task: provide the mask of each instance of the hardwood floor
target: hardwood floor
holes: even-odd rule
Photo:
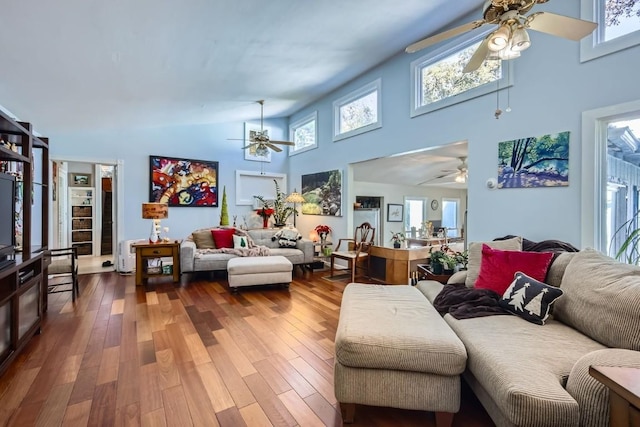
[[[0,424],[16,426],[99,426],[122,425],[162,426],[342,426],[339,408],[333,393],[333,368],[334,340],[343,288],[349,282],[329,281],[322,278],[327,272],[297,273],[289,290],[276,287],[245,290],[237,294],[229,294],[226,279],[221,276],[182,276],[182,284],[174,284],[161,277],[145,286],[135,286],[134,277],[110,272],[80,276],[81,297],[72,305],[70,292],[49,295],[49,310],[45,318],[41,335],[35,337],[0,380]],[[435,426],[434,413],[371,407],[357,405],[355,426]],[[462,410],[454,417],[454,426],[493,426],[492,422],[471,392],[464,389]]]

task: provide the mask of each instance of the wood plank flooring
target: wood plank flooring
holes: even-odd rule
[[[162,278],[151,279],[148,285],[135,287],[134,276],[123,276],[113,272],[80,276],[81,297],[73,305],[70,293],[49,294],[49,310],[44,320],[41,334],[35,337],[0,379],[0,425],[21,426],[100,426],[123,425],[154,426],[342,426],[339,408],[333,392],[334,339],[343,289],[347,282],[323,280],[324,271],[302,274],[298,271],[289,290],[276,287],[255,288],[231,295],[224,275],[184,275],[179,285]],[[434,413],[357,405],[355,426],[435,426]],[[473,394],[464,388],[462,409],[454,418],[454,426],[481,427],[494,425]]]

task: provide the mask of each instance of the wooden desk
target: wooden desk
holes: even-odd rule
[[[167,276],[161,272],[157,273],[148,273],[146,260],[165,257],[172,257],[173,261],[173,282],[180,282],[180,241],[174,241],[172,242],[165,242],[152,244],[146,243],[140,243],[131,245],[135,248],[136,254],[136,285],[142,285],[143,281],[150,277]]]
[[[389,284],[400,285],[408,285],[411,271],[417,271],[417,264],[426,263],[430,255],[430,247],[419,247],[401,248],[397,249],[379,246],[372,246],[369,251],[370,261],[370,273],[373,279]]]
[[[640,427],[640,369],[635,368],[595,366],[590,366],[589,371],[590,375],[609,388],[610,398],[610,426],[615,427]]]

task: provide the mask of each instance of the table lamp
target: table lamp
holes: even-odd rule
[[[150,203],[142,203],[142,217],[145,219],[152,219],[153,221],[151,232],[149,239],[149,243],[156,243],[160,241],[160,229],[161,231],[160,223],[161,219],[165,219],[168,218],[168,205],[165,203],[159,203],[154,202]]]
[[[294,227],[296,226],[297,208],[297,203],[304,203],[305,201],[304,197],[294,189],[294,193],[293,191],[285,200],[285,202],[289,203],[293,203],[294,207]]]

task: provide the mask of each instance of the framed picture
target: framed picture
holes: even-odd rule
[[[88,173],[69,173],[70,186],[83,187],[90,187],[92,182],[92,175]]]
[[[403,222],[403,210],[404,206],[401,204],[391,204],[390,202],[387,206],[387,222]]]
[[[197,160],[157,156],[151,155],[150,160],[150,179],[151,183],[149,201],[166,203],[170,206],[179,207],[218,207],[218,161]]]
[[[258,145],[253,145],[249,147],[244,149],[244,156],[245,160],[267,162],[271,162],[271,150],[267,148],[265,153],[261,153],[258,149]],[[245,146],[248,146],[254,139],[256,135],[262,131],[264,133],[268,136],[270,133],[270,128],[266,127],[261,128],[261,126],[256,124],[245,122]]]
[[[302,195],[305,200],[301,210],[303,214],[333,216],[342,216],[341,207],[342,176],[340,170],[331,170],[333,171],[322,172],[311,174],[301,176],[302,184]]]

